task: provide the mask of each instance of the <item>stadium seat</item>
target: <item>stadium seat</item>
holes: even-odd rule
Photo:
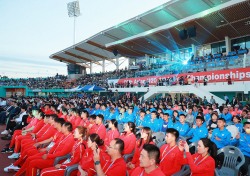
[[[158,147],[163,145],[164,143],[165,145],[165,137],[166,135],[162,132],[155,132],[157,133],[153,133],[152,136],[154,139],[155,145],[158,146]]]
[[[245,158],[241,151],[236,147],[232,146],[226,146],[226,147],[219,149],[217,155],[224,153],[224,160],[222,165],[221,168],[216,168],[215,172],[216,174],[216,176],[229,176],[229,175],[233,176],[237,176],[239,175],[239,171],[240,167],[244,164],[245,160]]]
[[[60,164],[58,163],[62,160],[65,160],[71,157],[71,155],[69,154],[66,155],[58,157],[55,158],[54,162],[54,166],[58,164]]]
[[[133,150],[132,153],[123,155],[123,157],[126,163],[130,160],[129,159],[133,157],[135,150]]]
[[[64,176],[70,176],[72,172],[78,169],[78,164],[73,164],[75,165],[69,166],[65,169]]]
[[[190,175],[191,172],[190,169],[189,165],[183,165],[180,171],[179,171],[172,175],[173,176],[185,176]]]

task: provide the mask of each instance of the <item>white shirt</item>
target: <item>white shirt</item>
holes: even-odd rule
[[[0,106],[6,106],[6,101],[4,100],[2,101],[0,101]]]
[[[15,119],[16,122],[22,122],[22,119],[25,114],[26,116],[26,111],[22,113],[21,113],[18,118]]]

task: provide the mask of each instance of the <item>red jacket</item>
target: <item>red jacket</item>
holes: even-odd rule
[[[182,165],[181,163],[183,159],[183,152],[179,150],[178,146],[176,145],[172,147],[169,146],[169,144],[164,144],[160,149],[160,167],[163,172],[166,176],[170,176],[175,173],[179,171],[180,170]]]
[[[79,164],[84,171],[88,173],[88,176],[95,176],[96,174],[95,168],[94,165],[93,154],[93,150],[91,148],[87,148],[89,149],[86,149],[84,154]],[[100,163],[102,167],[110,160],[110,158],[105,151],[106,149],[103,147],[99,147],[100,151]],[[81,175],[79,171],[78,170],[78,174],[76,175],[80,176]]]
[[[164,174],[159,167],[149,173],[146,173],[144,169],[145,168],[138,167],[132,172],[131,176],[165,176]]]
[[[80,126],[84,126],[82,127],[88,128],[89,124],[89,120],[86,118],[87,119],[82,119],[79,125]]]
[[[79,141],[75,141],[75,143],[73,147],[71,152],[71,156],[69,160],[68,161],[70,162],[67,162],[67,159],[66,162],[63,163],[62,166],[67,166],[65,167],[70,166],[76,164],[81,160],[83,155],[85,152],[85,147],[86,147],[84,143],[84,142]]]
[[[145,140],[142,140],[142,143],[139,147],[139,144],[140,140],[137,140],[136,145],[134,150],[135,150],[132,161],[130,162],[136,166],[134,167],[139,167],[140,162],[139,161],[140,154],[142,150],[144,143],[145,145]],[[150,142],[149,144],[154,144],[154,142]]]
[[[111,159],[102,167],[103,171],[104,172],[106,176],[126,176],[126,165],[125,161],[122,156],[121,158],[117,159],[113,162],[112,163]]]
[[[191,170],[192,176],[213,176],[214,174],[215,167],[215,163],[214,159],[210,156],[207,156],[203,157],[199,154],[198,153],[191,155],[188,151],[186,154],[187,157],[185,158],[183,158],[183,164],[189,164]]]
[[[62,156],[67,154],[71,151],[74,144],[74,138],[72,134],[73,133],[69,133],[69,134],[65,136],[58,141],[59,142],[55,144],[50,150],[47,157],[49,159],[53,159],[59,156]]]
[[[132,133],[128,134],[124,134],[126,135],[122,134],[120,137],[120,140],[121,138],[124,142],[124,150],[123,154],[128,154],[132,153],[133,149],[134,150],[136,142],[136,138],[134,134],[135,133]]]
[[[36,125],[35,124],[33,131],[31,132],[36,133],[44,126],[44,121],[42,118],[40,121],[39,119]]]
[[[106,129],[104,125],[102,124],[98,125],[97,124],[95,129],[96,129],[95,133],[99,135],[99,136],[104,142],[106,135]]]
[[[119,138],[120,135],[118,130],[116,129],[114,130],[109,130],[106,135],[105,142],[104,140],[105,144],[105,145],[109,145],[111,141],[115,138]]]
[[[37,138],[37,142],[40,142],[50,138],[55,135],[57,131],[54,127],[53,125],[50,125],[48,129],[45,131],[41,137]]]

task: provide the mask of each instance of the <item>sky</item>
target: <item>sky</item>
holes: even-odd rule
[[[70,0],[0,0],[0,75],[16,78],[41,77],[53,76],[57,73],[65,75],[67,74],[67,69],[66,64],[49,59],[50,55],[66,48],[73,44],[73,18],[68,18],[67,7],[67,3],[74,1]],[[145,12],[167,2],[169,0],[94,0],[79,0],[81,14],[76,21],[76,43],[88,38],[99,32],[104,30]],[[93,70],[101,71],[101,68],[93,68]],[[109,67],[109,69],[115,69],[115,65]]]

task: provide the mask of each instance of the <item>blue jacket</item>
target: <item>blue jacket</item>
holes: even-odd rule
[[[136,117],[135,121],[136,127],[141,126],[143,126],[144,127],[146,123],[147,120],[148,122],[149,117],[148,116],[144,116],[143,120],[141,120],[140,116],[136,116]]]
[[[185,137],[186,137],[188,132],[189,132],[189,125],[187,123],[183,124],[179,123],[181,122],[176,122],[173,127],[174,128],[179,132],[180,136]]]
[[[218,129],[220,128],[215,128],[217,129],[214,129],[212,133],[211,140],[212,141],[216,144],[217,148],[219,148],[219,149],[224,147],[230,144],[231,134],[225,127],[223,130]],[[220,141],[215,139],[217,137],[221,139]]]
[[[241,138],[237,139],[236,138],[231,141],[231,145],[235,145],[238,146],[238,147],[244,155],[250,157],[250,135],[245,133],[240,133],[240,137]]]
[[[202,138],[206,138],[208,136],[208,132],[207,128],[202,125],[201,127],[192,128],[187,134],[187,136],[191,136],[192,138],[191,137],[190,142],[194,142],[198,141]]]
[[[225,119],[226,121],[226,123],[228,123],[232,121],[232,115],[229,113],[225,114],[221,113],[223,114],[220,114],[220,117]]]
[[[159,119],[157,118],[156,117],[153,121],[151,118],[149,120],[148,118],[145,124],[145,126],[150,127],[150,129],[154,132],[159,132],[161,129],[161,123]]]
[[[243,124],[241,123],[237,123],[239,124],[235,124],[235,125],[238,129],[241,134],[243,131]]]
[[[122,119],[122,122],[125,123],[130,122],[134,122],[135,121],[135,117],[134,113],[131,114],[125,113],[125,118]]]

